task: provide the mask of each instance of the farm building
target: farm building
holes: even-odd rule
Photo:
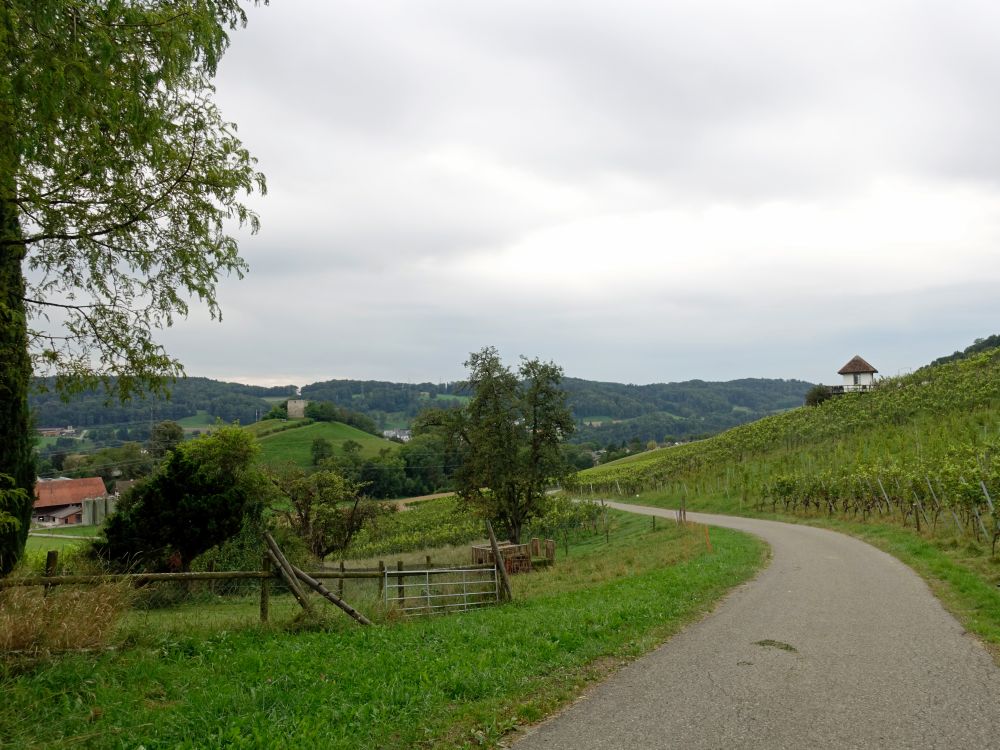
[[[69,479],[65,478],[37,481],[35,490],[36,498],[32,513],[32,522],[41,525],[68,525],[82,522],[83,504],[85,500],[105,497],[107,493],[103,480],[98,476],[79,479]]]

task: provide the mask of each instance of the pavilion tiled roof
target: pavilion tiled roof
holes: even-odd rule
[[[875,368],[862,358],[856,355],[838,371],[838,374],[844,375],[866,373],[878,373],[877,369]]]
[[[33,508],[43,508],[79,504],[85,499],[100,497],[108,495],[102,477],[89,477],[78,479],[61,479],[37,482],[35,489],[36,499]]]

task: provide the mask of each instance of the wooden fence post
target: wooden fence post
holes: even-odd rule
[[[501,578],[503,592],[506,600],[508,601],[512,600],[512,593],[510,581],[508,576],[504,559],[500,552],[499,548],[491,523],[487,520],[486,525],[494,557],[495,566]]]
[[[271,572],[271,565],[269,556],[265,553],[262,558],[261,571],[262,574],[260,592],[260,620],[262,624],[267,624],[269,617],[269,588]]]
[[[297,577],[315,591],[337,606],[361,625],[371,625],[372,623],[362,614],[356,610],[350,605],[337,597],[323,585],[303,571],[292,565],[292,570]]]
[[[56,575],[58,563],[58,550],[49,550],[46,555],[45,572],[45,577],[53,577]],[[50,586],[45,586],[43,593],[43,597],[47,596]]]
[[[385,565],[383,560],[379,560],[378,569],[379,574],[378,585],[378,595],[379,599],[382,599],[384,595],[385,577]]]
[[[401,606],[403,606],[405,598],[405,591],[403,582],[404,578],[402,575],[397,575],[396,578],[397,598],[398,598]],[[403,561],[399,560],[397,562],[397,571],[401,571],[404,569],[404,565]]]
[[[344,598],[344,592],[345,580],[343,576],[345,569],[345,564],[343,560],[341,560],[339,566],[341,574],[342,574],[338,584],[338,594],[340,598]]]
[[[311,614],[313,613],[312,606],[300,585],[291,565],[278,546],[270,532],[265,532],[264,537],[268,547],[268,554],[271,560],[275,564],[292,593],[302,608]]]

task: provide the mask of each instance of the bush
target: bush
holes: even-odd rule
[[[806,406],[816,406],[831,398],[831,393],[829,387],[821,384],[812,387],[806,394],[804,402]]]

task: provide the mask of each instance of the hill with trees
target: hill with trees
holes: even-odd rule
[[[463,383],[396,383],[384,381],[333,380],[302,386],[299,396],[295,385],[265,387],[217,381],[193,376],[175,382],[169,399],[150,394],[123,404],[109,399],[102,388],[83,391],[64,400],[54,390],[52,380],[38,380],[29,401],[36,426],[73,426],[79,428],[111,428],[117,432],[104,438],[145,440],[153,423],[170,419],[189,426],[238,421],[245,425],[264,418],[292,396],[340,408],[333,418],[370,432],[411,425],[419,413],[428,408],[458,406],[468,402],[469,396]],[[685,440],[702,437],[800,405],[811,384],[799,380],[745,379],[723,382],[692,381],[643,385],[624,384],[565,378],[563,384],[577,429],[571,440],[601,448],[612,443]],[[359,420],[350,413],[364,415],[368,420]],[[321,419],[325,416],[306,414]]]
[[[28,401],[36,426],[57,426],[72,425],[77,428],[95,426],[123,426],[154,423],[165,420],[178,421],[205,411],[212,423],[218,418],[227,423],[237,420],[248,425],[263,416],[272,407],[274,399],[287,399],[296,393],[294,385],[267,387],[225,382],[199,377],[187,377],[176,381],[170,388],[170,398],[146,392],[124,403],[109,398],[108,392],[102,387],[88,389],[64,398],[57,392],[53,378],[37,379]]]

